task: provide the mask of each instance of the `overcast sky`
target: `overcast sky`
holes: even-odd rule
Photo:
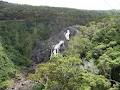
[[[2,1],[6,1],[14,3],[25,4],[34,5],[41,6],[39,5],[46,6],[61,7],[66,7],[73,8],[82,9],[97,10],[103,10],[116,9],[120,9],[120,0],[4,0]]]

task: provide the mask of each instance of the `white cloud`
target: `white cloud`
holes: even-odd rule
[[[42,5],[47,6],[62,7],[67,7],[71,8],[84,9],[97,10],[101,10],[116,9],[120,9],[120,0],[4,0],[6,1],[14,3],[26,4],[33,5],[38,5],[36,6]]]

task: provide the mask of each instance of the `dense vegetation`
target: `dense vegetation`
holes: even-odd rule
[[[3,87],[5,88],[10,85],[9,84],[10,81],[7,81],[11,79],[9,78],[13,78],[15,74],[15,70],[16,72],[15,67],[12,61],[11,62],[11,58],[10,60],[8,56],[5,51],[5,50],[0,42],[0,88],[4,88]]]
[[[56,57],[53,57],[50,61],[44,64],[38,65],[38,69],[36,71],[35,75],[29,76],[34,80],[40,81],[39,80],[43,79],[43,81],[37,88],[44,88],[48,90],[54,89],[63,90],[76,90],[83,89],[88,90],[86,89],[101,90],[105,90],[110,88],[110,81],[106,74],[109,74],[112,69],[113,73],[115,68],[116,71],[116,67],[119,66],[119,24],[119,20],[114,19],[99,21],[102,17],[108,17],[117,14],[110,11],[93,11],[81,10],[62,8],[45,7],[37,6],[33,6],[13,4],[1,1],[0,2],[0,89],[4,89],[12,84],[12,78],[15,78],[16,74],[17,74],[23,70],[22,68],[26,67],[31,65],[31,53],[34,48],[36,41],[49,39],[48,38],[54,34],[52,33],[57,33],[64,28],[71,25],[85,25],[89,22],[95,20],[100,22],[96,24],[95,22],[94,22],[87,26],[81,26],[80,31],[81,33],[75,36],[70,42],[68,49],[65,53],[64,58],[61,54]],[[99,68],[99,74],[95,72],[88,71],[81,68],[84,59],[90,61],[95,61],[95,65]],[[49,80],[44,79],[43,73]],[[91,77],[91,79],[88,78]],[[118,77],[120,76],[115,76]],[[117,78],[112,78],[115,79]]]
[[[107,12],[103,11],[94,11],[80,10],[63,8],[59,8],[34,6],[23,5],[13,4],[1,1],[0,2],[0,36],[2,37],[4,44],[4,45],[8,45],[14,49],[22,55],[29,58],[32,50],[34,47],[35,41],[40,40],[44,40],[49,38],[53,33],[57,33],[64,28],[71,25],[77,25],[75,24],[81,25],[85,24],[92,20],[96,20],[96,19],[104,17],[109,15],[110,11]],[[26,46],[27,44],[27,48]]]
[[[54,56],[51,60],[46,63],[45,63],[38,65],[37,70],[36,68],[36,73],[29,76],[31,77],[28,77],[32,80],[38,81],[42,84],[40,86],[39,84],[39,89],[37,88],[35,89],[42,90],[119,90],[120,78],[120,28],[119,21],[120,23],[120,18],[106,18],[102,20],[96,23],[97,22],[91,22],[89,25],[85,26],[81,26],[80,31],[77,35],[70,40],[68,50],[65,51],[64,55],[60,55]],[[89,62],[93,62],[94,63],[87,67],[84,66],[88,63],[84,63],[85,61]]]

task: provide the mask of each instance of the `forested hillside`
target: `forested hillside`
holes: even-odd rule
[[[83,25],[89,22],[90,21],[95,20],[99,18],[105,17],[105,16],[109,15],[109,12],[101,11],[95,11],[79,10],[63,8],[44,7],[23,5],[12,4],[10,3],[0,1],[0,35],[2,38],[4,43],[11,46],[21,54],[25,56],[29,57],[31,51],[34,46],[34,42],[37,40],[43,40],[47,39],[51,36],[56,32],[57,33],[64,28],[68,26],[79,24],[77,25]],[[25,46],[27,45],[28,47]]]
[[[55,57],[48,62],[44,64],[40,64],[34,75],[30,75],[29,78],[34,81],[38,81],[44,78],[42,74],[48,75],[49,81],[43,81],[43,83],[39,83],[40,85],[35,86],[39,88],[45,88],[45,90],[88,90],[106,90],[111,87],[110,80],[106,74],[109,74],[109,70],[113,70],[111,78],[116,81],[119,82],[118,78],[116,79],[118,77],[118,72],[116,78],[114,77],[117,65],[119,71],[119,19],[117,20],[119,16],[119,11],[98,11],[80,10],[63,8],[59,8],[40,6],[21,5],[0,1],[0,89],[5,89],[12,86],[14,83],[13,79],[19,78],[20,74],[30,67],[34,63],[31,59],[31,55],[36,45],[36,42],[41,41],[46,41],[55,34],[59,33],[65,28],[69,26],[76,25],[81,25],[80,33],[74,37],[70,40],[68,48],[64,53],[66,55],[59,55]],[[95,62],[95,68],[98,68],[96,73],[90,71],[92,70],[86,70],[83,68],[81,68],[83,63],[82,60],[93,61]],[[87,77],[91,77],[90,81],[89,81]],[[96,21],[89,24],[88,23],[92,21]],[[119,87],[115,85],[115,89]],[[90,85],[89,82],[94,82]],[[107,17],[109,19],[102,19]],[[80,82],[81,78],[84,80]],[[81,26],[85,24],[87,26]],[[70,81],[66,78],[68,77]],[[101,63],[101,59],[103,60]],[[105,63],[106,65],[102,64]],[[92,79],[97,78],[94,80]],[[37,90],[43,90],[39,89]]]
[[[37,84],[35,90],[119,90],[120,88],[120,38],[120,26],[119,21],[120,23],[120,18],[104,18],[97,23],[97,22],[91,22],[89,25],[80,27],[80,32],[74,37],[70,40],[68,48],[65,52],[64,54],[59,54],[55,56],[49,61],[47,63],[39,64],[37,67],[35,74],[30,75],[29,78],[32,80],[40,82],[41,83]]]

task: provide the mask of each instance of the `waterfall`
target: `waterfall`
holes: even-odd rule
[[[53,45],[53,52],[51,49],[52,53],[51,51],[51,56],[55,55],[60,52],[61,45],[64,45],[64,41],[62,40],[60,40],[59,43],[58,43],[55,45]]]
[[[52,46],[53,48],[51,50],[51,56],[55,55],[60,52],[61,46],[62,45],[64,45],[65,41],[66,40],[60,40],[58,44],[57,42],[57,44]],[[69,41],[70,39],[70,30],[67,30],[64,34],[65,39]]]
[[[66,30],[68,31],[65,33],[65,36],[66,40],[69,40],[70,36],[70,30]]]

